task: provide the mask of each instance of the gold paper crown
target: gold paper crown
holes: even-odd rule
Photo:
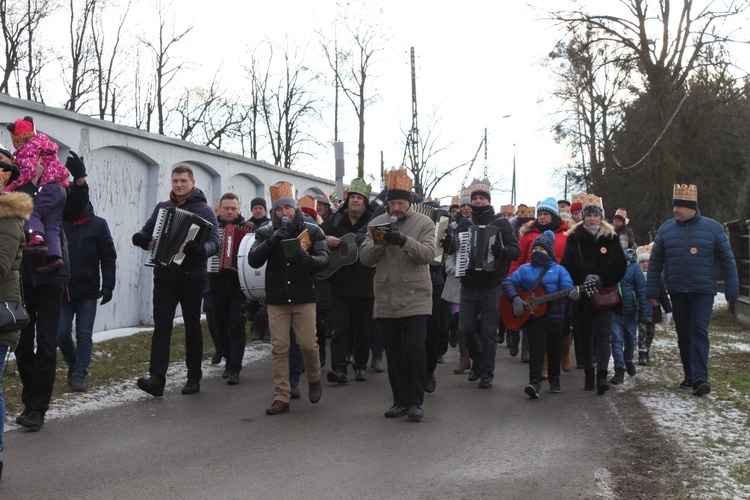
[[[458,205],[459,205],[460,201],[460,196],[453,196],[451,199],[451,206]]]
[[[515,214],[516,211],[514,206],[511,204],[507,205],[502,205],[500,208],[500,214],[507,213]]]
[[[673,192],[673,199],[676,199],[688,201],[693,201],[697,202],[698,194],[698,190],[697,185],[675,184]]]
[[[586,193],[583,192],[575,194],[572,197],[572,203],[580,203],[582,204],[582,206],[585,201],[586,197]]]
[[[307,208],[311,209],[316,212],[317,208],[317,200],[310,195],[306,195],[299,199],[297,203],[300,209]]]
[[[603,206],[601,198],[593,194],[586,194],[585,200],[583,203],[584,208],[593,206],[598,207],[603,210]]]
[[[392,169],[385,174],[386,180],[386,185],[388,190],[402,190],[411,193],[412,189],[412,181],[405,169],[401,168],[399,169]]]
[[[281,181],[276,183],[269,188],[270,196],[272,203],[282,199],[287,199],[296,200],[296,190],[294,186],[290,183],[285,181]]]
[[[461,197],[466,196],[470,196],[471,192],[470,188],[465,186],[461,188]]]
[[[519,206],[519,207],[516,213],[516,216],[520,218],[534,218],[535,216],[535,207],[523,206]]]
[[[491,187],[490,183],[488,179],[481,180],[481,181],[475,178],[470,185],[469,188],[470,193],[479,191],[487,193],[491,193]]]

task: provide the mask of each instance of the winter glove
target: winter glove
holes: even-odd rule
[[[107,303],[112,300],[113,294],[113,290],[109,288],[102,288],[100,292],[99,297],[103,299],[102,300],[99,305],[103,305]]]
[[[665,314],[665,322],[666,324],[670,324],[674,313],[668,312],[666,313]]]
[[[308,269],[312,262],[312,256],[306,251],[302,251],[297,254],[288,261],[291,267],[303,269]]]
[[[406,244],[407,240],[407,236],[398,230],[396,229],[392,229],[384,235],[384,239],[390,244],[397,245],[402,247]]]
[[[577,301],[580,297],[580,293],[579,289],[576,287],[571,289],[571,290],[568,294],[568,298],[573,301]]]
[[[454,239],[453,235],[449,233],[446,233],[443,237],[440,244],[444,251],[444,252],[449,253],[451,249]]]
[[[591,274],[590,274],[585,277],[584,281],[586,282],[595,281],[598,288],[602,287],[601,277],[599,275]]]
[[[141,232],[136,232],[132,237],[132,241],[133,245],[146,249],[151,242],[152,238]]]
[[[268,244],[272,247],[276,248],[280,246],[282,240],[290,238],[289,232],[284,228],[276,229],[268,240]]]
[[[519,297],[521,296],[517,296],[513,299],[512,306],[512,310],[514,317],[520,317],[524,312],[525,302]]]
[[[83,157],[79,157],[74,151],[70,150],[70,156],[67,157],[66,161],[65,166],[70,172],[75,180],[87,176],[85,165],[83,159]]]
[[[497,238],[495,242],[491,245],[490,249],[493,255],[497,258],[501,258],[503,257],[504,245],[501,239]]]
[[[191,240],[186,243],[183,249],[183,252],[186,256],[197,257],[201,255],[203,251],[202,246],[195,242]]]

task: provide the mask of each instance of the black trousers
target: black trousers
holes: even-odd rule
[[[332,294],[331,299],[334,321],[334,334],[330,344],[331,356],[331,367],[336,371],[347,372],[346,356],[349,351],[350,341],[354,342],[354,358],[353,369],[366,369],[369,357],[372,334],[373,310],[374,298],[364,297],[355,297]]]
[[[57,355],[57,335],[62,299],[65,287],[64,283],[34,286],[30,283],[23,283],[24,301],[31,320],[28,326],[21,331],[19,342],[15,354],[18,369],[22,384],[22,401],[26,408],[43,412],[48,410],[54,385]]]
[[[422,405],[424,398],[424,390],[427,378],[425,341],[427,316],[422,315],[399,318],[383,318],[376,320],[383,334],[387,359],[388,374],[393,396],[393,405],[407,407],[411,405]]]
[[[187,377],[189,381],[198,382],[202,377],[201,365],[203,353],[203,342],[200,318],[201,297],[205,284],[205,280],[199,279],[188,279],[168,280],[155,278],[153,296],[154,329],[151,346],[150,375],[162,382],[166,382],[166,375],[169,363],[172,330],[177,304],[181,306],[184,321],[185,333]],[[218,304],[214,303],[214,309]]]
[[[437,285],[433,284],[432,301],[432,311],[431,315],[427,317],[427,332],[425,346],[427,357],[427,374],[431,373],[435,371],[437,363],[437,359],[440,349],[439,345],[443,327],[443,319],[441,316],[440,305],[442,292],[444,285],[441,284]],[[446,337],[446,348],[443,354],[447,351],[447,334]]]
[[[246,342],[246,317],[242,310],[245,297],[238,282],[229,281],[222,286],[211,286],[211,292],[213,303],[213,319],[216,335],[221,347],[222,354],[227,360],[226,369],[230,371],[241,371]]]
[[[594,368],[593,360],[594,344],[596,345],[597,370],[607,371],[609,360],[611,356],[611,330],[615,312],[615,309],[602,310],[594,311],[587,307],[586,309],[580,308],[576,310],[576,319],[578,320],[579,332],[579,349],[585,369]]]
[[[529,379],[533,382],[535,381],[540,382],[542,378],[543,363],[545,351],[548,357],[548,379],[559,379],[560,374],[561,352],[562,335],[564,322],[558,322],[548,323],[539,318],[532,318],[524,324],[526,331],[529,344],[529,357],[530,361],[529,370]]]

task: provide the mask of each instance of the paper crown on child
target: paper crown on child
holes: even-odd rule
[[[364,196],[365,200],[369,200],[371,192],[371,184],[366,183],[363,178],[354,178],[350,183],[347,196],[345,198],[350,194],[355,193]]]
[[[628,221],[627,216],[627,212],[625,208],[618,208],[615,213],[613,219],[619,219],[625,225]]]
[[[289,205],[297,208],[296,197],[296,188],[291,183],[284,181],[280,181],[269,187],[269,189],[272,205],[272,209],[276,209],[280,205]]]
[[[23,119],[19,119],[12,123],[7,124],[6,127],[11,133],[11,137],[14,147],[17,149],[27,142],[32,137],[37,134],[35,128],[33,121],[33,117],[29,116],[25,116]]]
[[[386,185],[387,191],[386,200],[390,201],[395,200],[405,200],[412,201],[412,181],[405,169],[401,168],[399,169],[392,169],[385,174],[386,178]]]
[[[297,201],[297,204],[302,211],[304,213],[314,219],[316,219],[318,215],[317,210],[317,201],[314,197],[310,195],[306,195],[301,198]]]
[[[673,191],[673,206],[679,206],[689,208],[694,210],[698,210],[698,190],[697,185],[675,184]]]

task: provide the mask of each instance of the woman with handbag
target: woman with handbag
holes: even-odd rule
[[[616,286],[625,274],[627,267],[627,260],[613,226],[604,221],[604,214],[601,198],[588,193],[583,204],[583,220],[572,227],[569,231],[561,263],[569,272],[575,285],[582,285],[585,281],[597,280],[602,288],[586,300],[579,300],[574,307],[580,331],[580,349],[585,371],[585,390],[596,390],[601,396],[610,388],[607,381],[609,360],[611,353],[611,331],[616,307],[619,302],[619,296]],[[594,377],[593,346],[596,339],[596,356],[597,360],[596,383]]]
[[[22,251],[25,246],[24,224],[32,214],[33,208],[33,203],[30,196],[21,192],[0,193],[0,307],[5,307],[6,301],[22,302],[19,274],[18,270],[21,262]],[[9,314],[7,319],[1,314],[2,322],[0,336],[0,383],[8,351],[14,350],[18,343],[21,328],[12,329],[14,316]],[[3,463],[1,454],[3,449],[2,436],[6,414],[5,405],[0,385],[0,479],[2,475]],[[8,178],[0,179],[0,185],[4,185]]]

